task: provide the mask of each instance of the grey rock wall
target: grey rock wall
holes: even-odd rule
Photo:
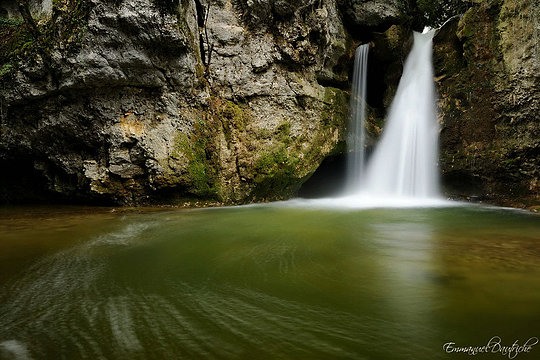
[[[357,28],[373,28],[379,30],[384,30],[394,24],[400,24],[405,20],[407,10],[406,5],[407,1],[397,0],[378,1],[362,0],[337,0],[342,10],[346,21]]]
[[[1,77],[2,118],[0,140],[0,162],[7,170],[1,185],[3,200],[13,201],[39,190],[54,198],[130,204],[201,199],[232,203],[290,197],[315,170],[326,155],[340,150],[347,117],[348,70],[355,44],[343,26],[341,10],[334,0],[289,2],[240,0],[206,1],[199,0],[165,1],[138,0],[110,1],[88,0],[88,12],[68,42],[51,45],[49,65],[36,52],[16,63],[8,74]],[[24,183],[40,183],[35,189],[21,190],[13,185],[21,175],[27,179]]]

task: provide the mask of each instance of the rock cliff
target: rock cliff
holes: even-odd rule
[[[450,22],[441,30],[435,40],[435,64],[439,89],[442,130],[441,135],[441,166],[448,191],[460,197],[468,197],[495,203],[522,206],[540,205],[540,4],[534,1],[522,0],[480,0],[460,18]]]
[[[3,201],[34,200],[38,198],[136,204],[151,202],[171,202],[198,199],[230,203],[286,198],[294,194],[327,155],[341,151],[348,114],[348,77],[353,54],[361,34],[348,34],[352,27],[361,27],[368,35],[372,29],[384,29],[399,20],[401,8],[383,1],[300,0],[295,2],[276,0],[193,0],[41,1],[30,1],[35,25],[13,17],[16,1],[9,1],[4,5],[0,36],[6,40],[0,51],[1,107],[0,164],[5,174],[0,181],[0,193]]]
[[[24,33],[20,20],[4,19],[1,34],[11,46],[3,47],[2,61],[0,165],[4,171],[0,185],[3,201],[12,201],[43,197],[129,204],[187,199],[207,199],[230,203],[289,197],[315,169],[325,156],[338,150],[346,121],[348,68],[353,44],[340,19],[339,9],[333,0],[317,1],[263,1],[141,0],[107,1],[57,1],[50,17],[38,19],[39,38]]]
[[[296,193],[326,157],[344,152],[343,140],[347,125],[349,80],[355,46],[362,42],[372,42],[369,80],[370,133],[374,138],[381,132],[383,117],[400,77],[401,65],[409,47],[410,27],[418,27],[408,1],[356,0],[128,0],[30,0],[34,26],[17,15],[17,1],[5,1],[0,8],[0,202],[50,200],[129,204],[205,201],[229,204],[287,198]],[[478,0],[462,18],[448,23],[437,35],[435,55],[441,114],[441,168],[449,194],[523,206],[539,203],[539,130],[540,78],[538,54],[539,5],[529,0]]]

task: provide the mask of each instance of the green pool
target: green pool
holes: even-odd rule
[[[121,210],[65,207],[53,208],[5,208],[0,210],[0,359],[451,359],[540,358],[540,309],[540,216],[530,213],[506,209],[471,206],[395,209],[341,209],[267,205],[232,208],[186,210],[156,209]],[[461,353],[469,346],[489,351],[472,356]],[[520,353],[503,353],[516,342]]]

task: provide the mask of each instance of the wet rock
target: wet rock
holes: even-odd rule
[[[540,200],[540,123],[538,117],[540,110],[540,45],[538,38],[540,15],[540,7],[534,3],[509,0],[499,1],[485,1],[477,4],[467,11],[463,17],[447,24],[435,38],[435,65],[440,97],[439,106],[441,113],[441,167],[447,183],[454,189],[453,181],[458,175],[468,179],[475,179],[474,194],[492,202],[523,206],[537,204]],[[460,188],[457,195],[470,196],[470,191]]]

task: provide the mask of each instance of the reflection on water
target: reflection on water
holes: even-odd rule
[[[330,210],[260,206],[242,208],[114,213],[102,208],[90,213],[85,209],[64,211],[45,209],[27,215],[20,209],[0,213],[0,359],[195,359],[251,359],[437,359],[455,355],[444,354],[442,344],[451,341],[464,345],[482,346],[495,335],[510,346],[516,339],[522,343],[540,333],[540,223],[537,215],[497,209],[471,208]],[[518,358],[537,358],[540,347]]]

